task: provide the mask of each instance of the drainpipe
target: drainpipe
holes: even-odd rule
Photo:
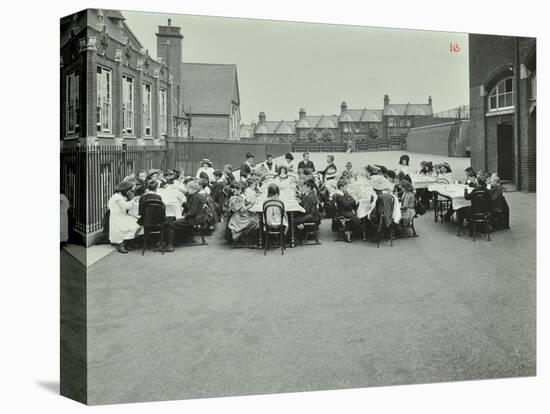
[[[520,122],[521,118],[520,113],[520,87],[521,75],[519,45],[519,37],[515,37],[514,48],[514,84],[515,94],[514,129],[514,133],[515,137],[514,142],[514,150],[515,154],[514,161],[515,161],[514,178],[518,190],[521,189],[520,151],[521,131]]]

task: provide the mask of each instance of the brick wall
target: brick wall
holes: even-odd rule
[[[450,138],[451,130],[454,124],[449,122],[441,124],[416,128],[412,128],[409,132],[406,143],[406,150],[412,152],[448,156],[449,138]]]
[[[199,115],[193,115],[192,117],[190,135],[196,139],[208,139],[212,138],[215,140],[229,140],[229,116]]]

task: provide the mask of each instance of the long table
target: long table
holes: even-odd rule
[[[412,183],[415,189],[425,189],[432,185],[436,184],[437,177],[435,176],[429,176],[417,174],[413,174],[412,176],[411,174]]]
[[[455,184],[433,184],[428,187],[429,191],[435,192],[445,198],[451,200],[451,207],[454,211],[471,206],[471,202],[465,199],[464,194],[465,188],[469,194],[473,189],[467,185]],[[459,237],[461,233],[460,228],[460,224],[457,219],[457,234]]]

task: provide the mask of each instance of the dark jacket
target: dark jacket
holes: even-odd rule
[[[336,207],[336,217],[342,216],[346,218],[350,218],[355,215],[355,211],[358,206],[358,204],[354,198],[346,191],[342,194],[335,194],[333,197]]]
[[[251,174],[252,170],[250,166],[245,162],[244,162],[241,164],[240,173],[241,178],[246,178]]]
[[[490,213],[492,210],[491,194],[488,189],[484,186],[476,186],[469,194],[465,188],[464,193],[464,198],[467,200],[473,200],[471,199],[475,196],[473,195],[481,194],[480,193],[485,195],[487,208]],[[472,209],[477,209],[474,205]]]
[[[184,206],[183,212],[184,216],[183,220],[184,220],[186,224],[194,225],[197,224],[204,224],[206,217],[205,219],[204,209],[205,201],[204,197],[197,193],[195,193],[187,196],[187,201]]]
[[[310,160],[306,161],[308,162],[306,164],[303,160],[298,163],[298,169],[304,169],[302,170],[310,169],[313,171],[315,171],[314,163]]]
[[[318,208],[319,202],[315,189],[313,189],[308,193],[303,196],[300,203],[305,210],[304,217],[306,221],[319,222],[319,212]]]
[[[493,188],[491,188],[490,192],[492,204],[492,209],[495,211],[504,211],[507,207],[507,203],[503,195],[503,186],[499,184],[499,185]]]
[[[158,201],[162,203],[162,199],[160,195],[152,192],[149,192],[142,195],[139,200],[138,208],[138,212],[139,216],[138,223],[140,225],[149,225],[145,221],[145,207],[147,203],[152,200]],[[151,220],[155,221],[155,218],[148,218],[146,221],[150,222]]]

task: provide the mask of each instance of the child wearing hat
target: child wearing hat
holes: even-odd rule
[[[399,182],[399,186],[402,191],[402,194],[400,198],[401,206],[401,223],[403,227],[409,227],[416,214],[415,207],[415,198],[414,189],[412,185],[409,181],[403,179]]]
[[[117,251],[124,254],[131,250],[128,242],[136,237],[141,227],[137,222],[137,219],[129,214],[129,210],[133,209],[135,202],[134,197],[130,195],[132,189],[134,184],[124,180],[115,187],[113,196],[109,199],[108,206],[110,211],[109,224],[109,239],[111,243],[116,245]]]

